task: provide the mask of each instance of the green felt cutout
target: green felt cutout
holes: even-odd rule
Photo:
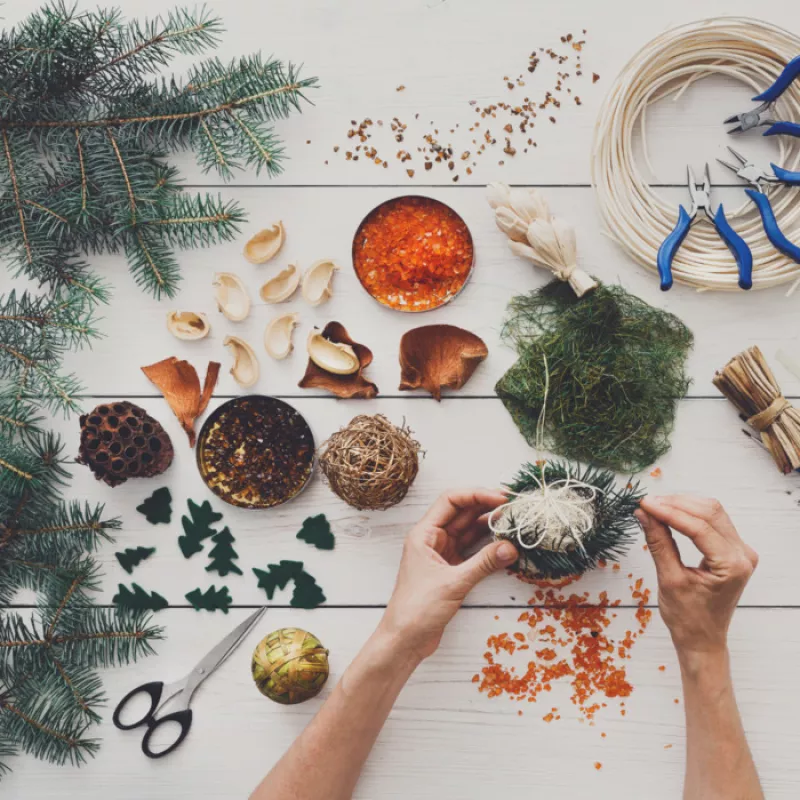
[[[213,511],[209,502],[205,501],[199,506],[190,499],[188,505],[190,516],[182,516],[182,523],[185,535],[178,537],[178,544],[185,558],[189,558],[196,553],[204,550],[203,540],[218,532],[210,525],[222,519],[222,514]]]
[[[269,600],[272,600],[276,589],[284,589],[290,581],[294,581],[294,590],[290,605],[299,608],[314,608],[326,601],[325,595],[312,576],[303,570],[303,562],[282,560],[279,564],[269,564],[266,571],[253,568],[254,573],[258,579],[258,587],[264,589]]]
[[[118,607],[139,610],[160,611],[168,606],[168,601],[162,596],[155,592],[149,593],[133,582],[132,590],[122,584],[118,584],[118,593],[112,598],[112,602]]]
[[[142,561],[150,557],[155,552],[156,548],[137,547],[135,548],[128,548],[121,552],[116,552],[115,555],[122,568],[130,575],[134,568]]]
[[[298,575],[302,574],[303,568],[303,563],[292,561],[284,560],[277,564],[271,564],[267,565],[267,571],[254,568],[252,570],[258,579],[258,588],[264,589],[269,600],[272,600],[276,589],[283,589],[288,585],[289,581],[295,579]]]
[[[215,571],[221,576],[225,576],[232,572],[241,576],[242,572],[237,565],[233,563],[233,559],[238,559],[238,555],[232,546],[235,539],[226,526],[223,530],[212,536],[211,541],[215,544],[209,553],[211,563],[206,567],[206,571]]]
[[[232,601],[227,586],[222,586],[219,590],[213,585],[204,592],[197,588],[186,594],[185,597],[191,604],[195,610],[215,611],[220,610],[227,614]]]
[[[144,515],[149,522],[154,525],[160,523],[170,523],[172,511],[171,505],[172,499],[170,491],[167,487],[163,487],[154,491],[143,503],[136,507],[136,510]]]
[[[305,519],[299,532],[296,538],[304,541],[320,550],[333,550],[335,545],[335,538],[331,530],[331,526],[324,514],[319,514]]]
[[[321,588],[316,582],[314,578],[304,571],[300,575],[295,578],[295,585],[293,594],[290,604],[292,607],[308,609],[313,609],[325,602],[326,598]]]

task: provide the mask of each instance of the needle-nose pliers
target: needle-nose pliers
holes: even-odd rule
[[[800,187],[800,172],[789,171],[771,163],[771,174],[753,163],[729,146],[730,153],[741,163],[738,167],[725,161],[718,159],[721,164],[736,173],[737,176],[751,184],[753,188],[744,191],[755,204],[760,212],[765,232],[770,242],[781,252],[800,264],[800,248],[785,237],[780,229],[763,184],[782,184]]]
[[[761,104],[753,110],[734,115],[725,120],[724,124],[740,123],[731,129],[727,133],[738,133],[747,131],[755,127],[764,126],[771,126],[764,132],[763,136],[780,135],[788,135],[800,137],[800,124],[777,120],[773,115],[774,103],[787,89],[800,74],[800,56],[797,56],[785,66],[781,73],[772,85],[767,90],[751,99]]]
[[[705,164],[703,184],[697,184],[691,167],[687,167],[688,179],[688,186],[692,200],[691,212],[687,212],[683,205],[679,205],[679,214],[676,226],[660,246],[657,257],[657,265],[663,292],[669,290],[673,284],[672,263],[674,257],[687,235],[699,211],[703,211],[706,217],[712,222],[720,237],[734,256],[738,267],[740,288],[749,290],[752,286],[752,254],[746,242],[735,232],[726,219],[722,203],[718,206],[716,212],[712,212],[710,200],[711,185],[708,164]]]

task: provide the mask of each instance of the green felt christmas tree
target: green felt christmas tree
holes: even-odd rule
[[[136,510],[144,515],[149,523],[154,525],[160,523],[170,523],[172,511],[171,504],[171,493],[167,487],[163,487],[158,489],[137,507]]]
[[[162,596],[155,592],[149,593],[137,584],[133,583],[130,590],[123,584],[118,584],[118,593],[112,598],[112,602],[118,607],[141,611],[158,611],[168,607],[168,601]]]
[[[212,523],[220,521],[223,515],[213,510],[208,500],[199,505],[190,499],[188,505],[190,516],[182,516],[184,535],[178,538],[179,547],[185,558],[189,558],[196,553],[204,549],[203,541],[217,533],[215,529],[211,527]]]
[[[304,519],[301,529],[297,534],[297,538],[306,542],[321,550],[333,550],[335,545],[335,538],[331,530],[331,527],[324,513]]]
[[[222,586],[219,590],[213,585],[203,592],[198,587],[185,595],[186,599],[191,603],[195,610],[215,611],[220,610],[227,614],[232,601],[227,586]]]
[[[302,562],[284,560],[277,564],[267,564],[267,570],[261,570],[256,568],[252,570],[258,579],[258,587],[264,589],[269,600],[272,600],[276,590],[284,590],[291,580],[295,583],[290,605],[294,607],[310,609],[316,607],[325,602],[325,595],[312,576],[304,570]]]
[[[121,567],[130,575],[134,568],[139,565],[142,561],[147,559],[155,552],[155,548],[136,547],[126,549],[120,552],[116,552],[115,555]]]
[[[212,561],[206,568],[207,571],[214,571],[223,577],[230,573],[241,575],[242,571],[237,565],[233,563],[234,559],[238,559],[238,555],[232,545],[235,539],[226,526],[223,530],[213,536],[211,540],[214,546],[209,553],[209,557]]]
[[[292,607],[308,609],[313,609],[325,602],[326,598],[321,588],[313,577],[305,572],[303,572],[295,578],[294,590],[290,603]]]

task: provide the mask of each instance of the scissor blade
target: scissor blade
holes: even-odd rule
[[[228,656],[234,651],[241,641],[265,612],[268,608],[262,607],[237,626],[216,645],[196,666],[192,672],[190,683],[191,691],[195,688],[223,663]]]

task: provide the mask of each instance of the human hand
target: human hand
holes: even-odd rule
[[[758,562],[757,553],[742,540],[727,514],[717,500],[683,495],[684,496],[645,497],[635,515],[642,525],[657,572],[659,588],[659,607],[680,658],[690,658],[695,654],[718,654],[726,652],[728,628],[738,601]],[[687,567],[683,563],[670,528],[690,538],[704,557],[697,567]]]
[[[448,492],[440,496],[407,536],[394,590],[379,628],[423,659],[431,655],[437,648],[445,628],[462,604],[466,596],[476,584],[499,568],[509,566],[517,560],[519,554],[510,542],[491,542],[466,560],[463,554],[488,532],[487,515],[506,501],[505,495],[498,491],[478,489]]]

